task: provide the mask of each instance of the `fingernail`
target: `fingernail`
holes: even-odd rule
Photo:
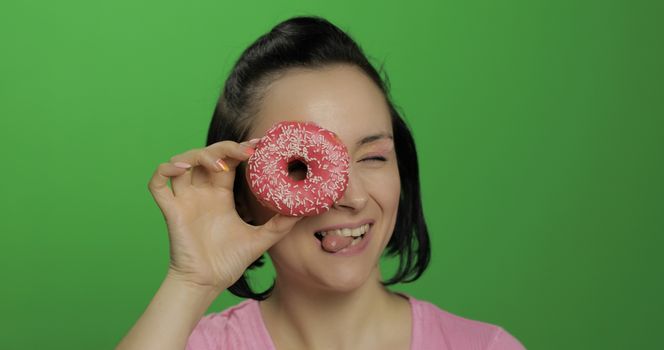
[[[182,162],[177,162],[173,163],[176,167],[186,169],[190,168],[191,166],[190,164]]]
[[[242,152],[250,156],[254,154],[255,152],[254,148],[248,145],[249,140],[244,143],[241,143]]]
[[[240,144],[247,147],[255,147],[258,142],[260,142],[260,138],[255,138],[253,139],[241,142]]]
[[[245,151],[244,152],[250,155],[254,154],[252,153],[254,152],[248,153],[251,152],[246,150],[248,148],[252,148],[256,147],[256,144],[262,139],[251,139],[251,140],[240,142],[240,146],[241,144],[244,149],[245,147]]]
[[[220,168],[222,170],[226,172],[228,172],[230,169],[226,162],[225,163],[222,159],[218,159],[217,158],[216,163]]]

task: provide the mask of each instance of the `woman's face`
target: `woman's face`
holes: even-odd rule
[[[328,211],[319,215],[304,218],[298,222],[290,233],[268,250],[279,278],[294,283],[311,284],[315,287],[338,291],[355,289],[367,281],[374,269],[378,269],[379,259],[391,236],[395,223],[400,193],[400,181],[393,141],[390,114],[382,93],[364,73],[356,67],[345,65],[337,65],[315,70],[292,69],[268,87],[248,139],[262,137],[274,123],[285,120],[310,121],[336,133],[348,149],[351,161],[348,186],[342,198]],[[360,254],[352,256],[340,256],[324,251],[314,233],[329,227],[340,225],[352,228],[367,220],[372,220],[371,233],[365,236],[368,245]],[[259,204],[250,193],[246,198],[249,215],[256,225],[262,224],[271,218],[275,212]],[[372,157],[383,157],[386,161],[378,160]]]

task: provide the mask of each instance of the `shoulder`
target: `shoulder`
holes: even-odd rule
[[[463,349],[506,350],[525,350],[524,346],[513,336],[500,326],[476,320],[469,319],[452,313],[442,309],[436,305],[423,300],[419,300],[409,296],[412,308],[414,325],[413,334],[414,342],[422,341],[421,346],[414,346],[413,348],[430,349],[428,348]]]
[[[248,299],[226,309],[220,312],[211,313],[202,317],[190,334],[185,350],[236,349],[250,349],[255,347],[255,342],[260,339],[258,331],[261,324],[260,313],[256,300]]]

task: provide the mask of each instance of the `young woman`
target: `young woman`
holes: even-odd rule
[[[412,135],[390,100],[389,88],[355,42],[345,33],[321,17],[295,17],[280,23],[245,50],[228,77],[210,125],[206,147],[179,154],[157,168],[148,186],[167,223],[171,245],[170,264],[165,280],[145,312],[117,348],[123,349],[449,349],[523,350],[522,345],[501,327],[453,315],[426,301],[388,290],[385,286],[416,280],[428,266],[430,251],[428,235],[421,205],[417,157]],[[284,217],[259,204],[248,188],[243,170],[256,142],[274,123],[287,120],[313,122],[336,133],[347,147],[351,160],[348,186],[341,199],[323,214],[307,217]],[[318,232],[343,228],[366,230],[353,254],[332,253],[323,249]],[[269,254],[277,273],[274,285],[264,292],[253,291],[247,281],[245,270],[262,266],[265,251]],[[214,299],[224,290],[248,299],[221,312],[203,315]],[[396,275],[383,282],[378,265],[383,254],[400,257]]]

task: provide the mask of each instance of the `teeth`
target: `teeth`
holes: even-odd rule
[[[334,235],[338,235],[342,236],[342,234],[341,230],[332,230],[328,231],[322,231],[323,235],[329,235],[327,234]]]
[[[358,237],[367,232],[370,225],[366,224],[359,227],[351,229],[350,228],[346,228],[320,232],[323,237],[327,235],[328,234],[334,234],[347,237],[353,236],[354,237]]]
[[[368,224],[364,225],[363,225],[358,228],[357,228],[350,230],[353,237],[358,237],[366,232],[368,228]]]

